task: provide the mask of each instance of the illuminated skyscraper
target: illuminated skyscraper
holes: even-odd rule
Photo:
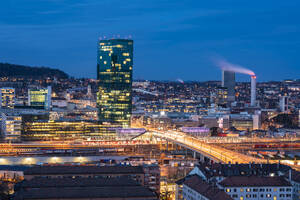
[[[15,100],[15,89],[13,88],[0,88],[0,108],[14,108]]]
[[[51,86],[46,87],[48,88],[38,89],[29,89],[28,92],[28,103],[30,106],[43,107],[45,108],[43,109],[50,109],[51,105]]]
[[[228,92],[228,98],[227,98],[229,102],[231,102],[235,101],[235,72],[227,71],[226,70],[222,70],[222,87],[226,87]]]
[[[109,40],[100,40],[98,43],[97,68],[97,78],[99,81],[99,88],[97,96],[97,105],[99,109],[99,120],[102,124],[106,124],[104,123],[119,125],[123,127],[127,127],[130,126],[130,122],[132,107],[132,78],[133,56],[133,40],[121,39],[111,39]]]

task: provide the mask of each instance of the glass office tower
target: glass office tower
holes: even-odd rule
[[[130,122],[132,107],[132,78],[133,56],[133,40],[121,39],[111,39],[109,40],[100,40],[98,43],[97,66],[97,78],[99,81],[99,85],[97,97],[97,104],[99,111],[98,115],[100,123],[104,124],[108,124],[119,125],[123,127],[130,127]]]
[[[31,106],[42,107],[45,109],[50,109],[51,105],[51,86],[46,87],[48,88],[38,89],[28,89],[28,105]]]
[[[230,102],[236,101],[235,100],[235,72],[227,71],[226,70],[222,70],[222,87],[226,87],[228,91],[228,96],[227,100]]]

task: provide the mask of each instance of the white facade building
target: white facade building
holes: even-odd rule
[[[292,200],[293,187],[290,182],[289,182],[283,177],[272,177],[250,176],[232,176],[234,177],[229,177],[217,184],[220,189],[222,189],[235,200]]]

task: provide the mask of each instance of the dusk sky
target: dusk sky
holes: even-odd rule
[[[64,70],[71,76],[96,78],[96,63],[97,39],[104,36],[108,38],[119,35],[122,39],[131,35],[134,42],[134,79],[173,80],[178,79],[204,81],[221,79],[221,71],[215,66],[214,59],[224,58],[228,61],[251,69],[256,73],[259,81],[278,80],[293,78],[300,78],[300,0],[294,0],[212,0],[208,1],[190,0],[5,0],[0,3],[0,62],[6,62],[34,66],[47,66]],[[247,75],[240,75],[238,80],[248,80]]]

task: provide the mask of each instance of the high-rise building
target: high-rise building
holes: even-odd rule
[[[1,138],[5,141],[20,141],[21,137],[22,123],[22,119],[21,115],[17,113],[9,112],[6,113],[2,112],[0,116],[1,131]]]
[[[29,89],[28,92],[28,102],[29,106],[43,107],[45,109],[50,109],[51,105],[51,86],[46,87],[48,88],[38,89]]]
[[[287,96],[280,96],[279,99],[279,107],[281,112],[287,112],[289,109],[289,97]]]
[[[220,106],[225,105],[229,102],[227,102],[228,100],[228,89],[224,87],[218,87],[217,89],[216,87],[216,92],[217,96],[216,100],[216,104]]]
[[[15,89],[13,88],[0,88],[0,108],[14,108],[15,100]]]
[[[99,113],[98,115],[100,123],[105,124],[116,124],[121,126],[126,127],[130,126],[130,122],[132,107],[132,78],[133,56],[133,40],[121,39],[112,39],[108,40],[100,40],[98,43],[97,70],[97,78],[99,81],[99,85],[97,97],[97,105],[99,109]]]
[[[228,99],[227,97],[228,102],[232,102],[235,101],[235,72],[230,71],[222,70],[222,87],[226,87],[228,92]]]

